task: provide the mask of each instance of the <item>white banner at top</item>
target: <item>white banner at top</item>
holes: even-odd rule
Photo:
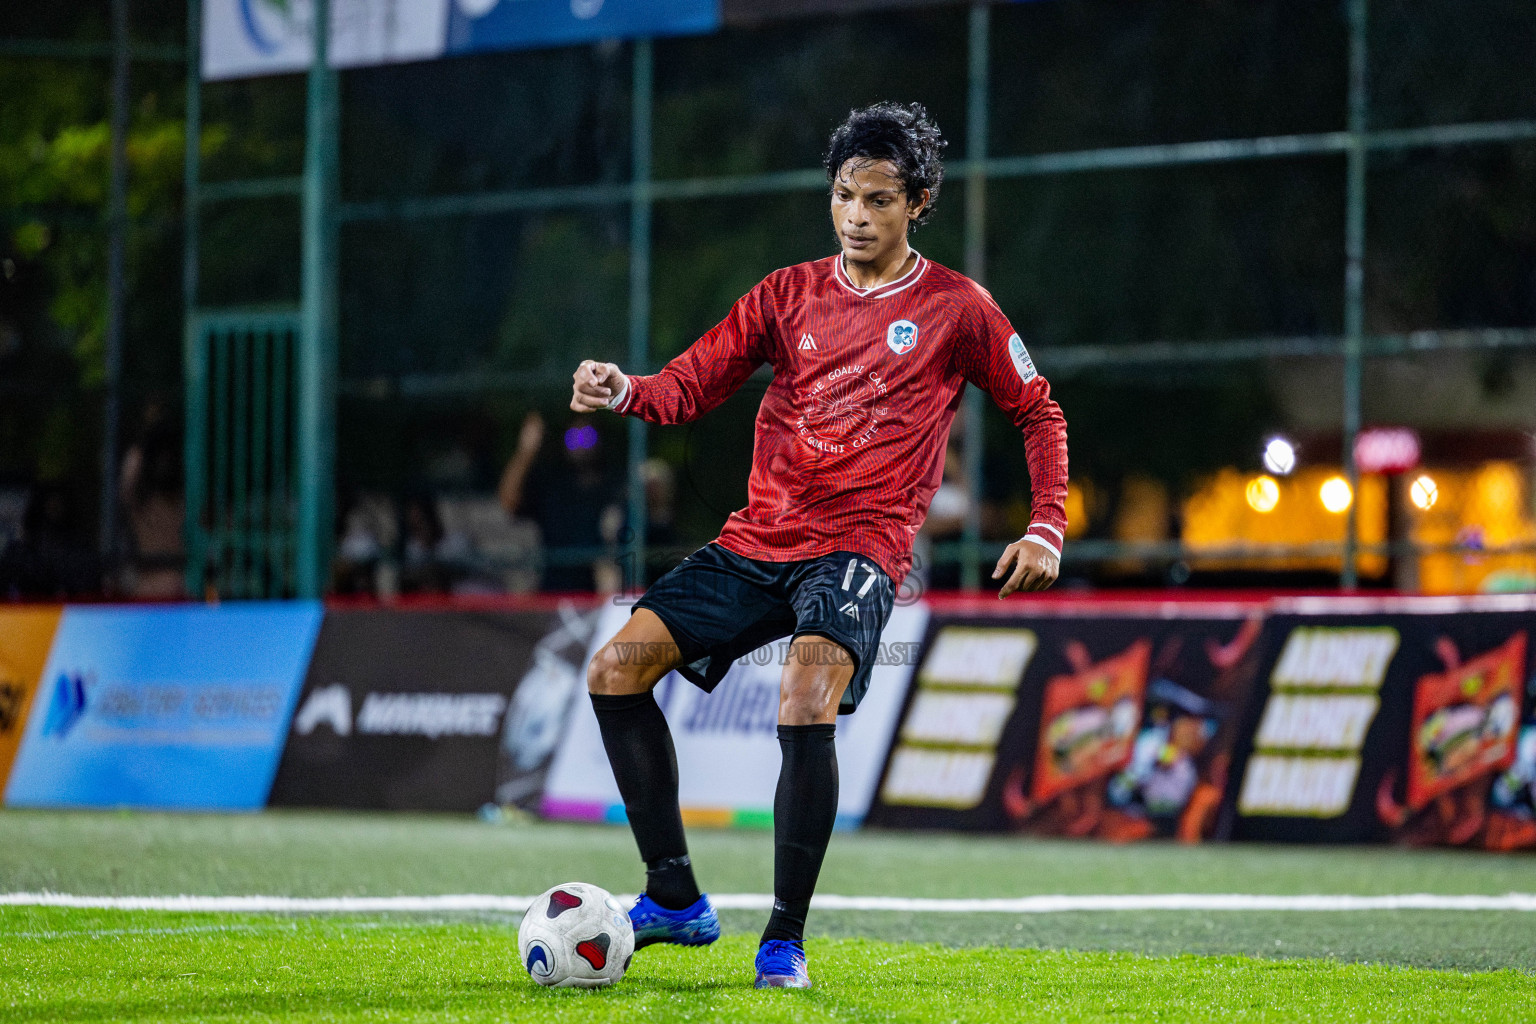
[[[309,0],[203,0],[202,76],[209,81],[301,71],[309,66],[312,52],[311,31],[314,4]],[[438,58],[444,54],[450,0],[330,0],[332,66],[351,67]]]

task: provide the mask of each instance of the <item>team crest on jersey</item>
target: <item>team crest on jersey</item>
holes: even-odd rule
[[[1015,333],[1010,338],[1008,344],[1009,355],[1017,372],[1024,383],[1032,381],[1038,374],[1030,356],[1019,335]]]
[[[899,320],[891,323],[888,328],[887,335],[887,345],[898,355],[904,355],[916,345],[918,339],[919,329],[918,325],[908,320]]]

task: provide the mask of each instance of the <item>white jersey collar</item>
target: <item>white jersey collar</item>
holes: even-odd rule
[[[834,277],[844,288],[863,298],[878,299],[899,293],[913,285],[922,277],[928,266],[928,261],[914,248],[912,252],[917,258],[911,269],[895,280],[866,289],[855,286],[847,274],[842,253],[834,257]]]

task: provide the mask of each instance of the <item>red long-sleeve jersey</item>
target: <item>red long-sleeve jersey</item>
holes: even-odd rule
[[[730,515],[717,543],[745,557],[774,562],[801,561],[844,549],[872,558],[898,586],[911,567],[912,543],[941,479],[948,434],[967,380],[982,388],[1023,433],[1032,485],[1032,522],[1026,538],[1059,554],[1066,523],[1067,454],[1065,420],[1015,331],[988,292],[972,280],[919,256],[910,271],[896,281],[866,290],[853,285],[839,255],[776,271],[739,300],[724,320],[655,375],[631,377],[614,410],[660,424],[688,423],[706,414],[735,392],[762,363],[775,371],[757,415],[748,507]]]

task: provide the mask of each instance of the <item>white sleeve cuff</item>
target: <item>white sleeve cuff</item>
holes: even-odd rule
[[[1047,530],[1054,534],[1059,540],[1064,541],[1064,535],[1062,531],[1049,523],[1041,522],[1033,522],[1029,528],[1030,530],[1037,529],[1042,529]]]
[[[1061,550],[1047,540],[1032,534],[1027,534],[1021,539],[1038,545],[1049,551],[1059,559],[1061,556]]]

